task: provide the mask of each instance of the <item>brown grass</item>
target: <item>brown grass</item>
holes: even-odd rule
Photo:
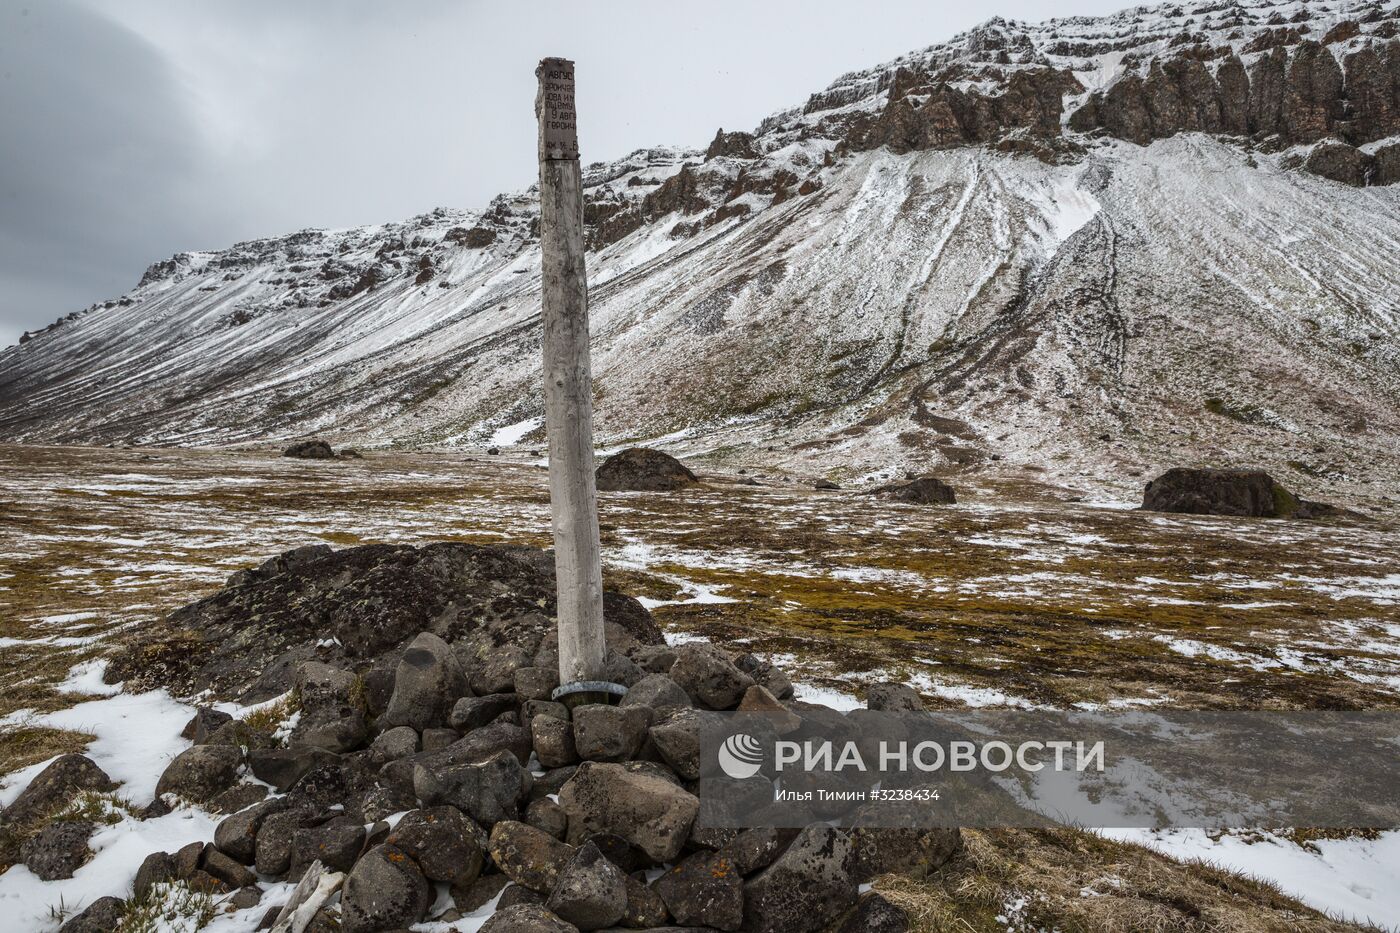
[[[876,880],[875,889],[910,913],[914,933],[1000,933],[1051,929],[1069,933],[1322,933],[1379,929],[1333,920],[1283,894],[1270,884],[1201,864],[1182,864],[1137,846],[1113,842],[1087,832],[1071,830],[964,831],[965,850],[926,881],[892,875]]]
[[[43,727],[20,726],[12,729],[0,730],[0,773],[8,773],[62,754],[82,751],[95,740],[95,736],[79,732]]]

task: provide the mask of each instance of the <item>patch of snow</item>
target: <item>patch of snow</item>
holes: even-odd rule
[[[1373,840],[1361,837],[1313,840],[1306,849],[1293,841],[1267,833],[1243,835],[1232,833],[1215,836],[1199,829],[1165,830],[1161,831],[1117,829],[1099,831],[1107,837],[1146,846],[1182,861],[1202,861],[1273,882],[1290,895],[1337,918],[1376,924],[1385,929],[1400,931],[1400,885],[1396,885],[1396,866],[1400,865],[1400,831],[1386,831]]]

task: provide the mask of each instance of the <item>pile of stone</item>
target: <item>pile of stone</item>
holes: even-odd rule
[[[617,705],[566,706],[550,698],[558,683],[557,641],[537,624],[541,611],[500,585],[493,596],[500,612],[491,624],[422,630],[389,654],[398,660],[337,664],[305,657],[294,665],[290,684],[300,710],[273,734],[213,709],[200,709],[185,730],[193,744],[166,767],[147,816],[187,802],[226,814],[211,841],[149,856],[137,874],[134,896],[172,879],[226,897],[235,907],[255,907],[269,878],[299,882],[292,904],[269,907],[264,925],[357,933],[404,928],[425,920],[450,921],[493,904],[488,933],[687,927],[731,931],[904,930],[908,920],[897,906],[859,887],[881,873],[935,869],[959,847],[956,830],[850,830],[817,823],[802,829],[714,829],[699,818],[700,730],[709,710],[737,710],[801,716],[835,715],[830,709],[794,700],[791,681],[781,670],[753,655],[735,655],[700,642],[670,648],[638,621],[608,624],[607,676],[627,688]],[[900,685],[885,685],[869,691],[871,709],[921,709],[917,695]],[[258,580],[236,579],[231,587],[268,586],[305,562],[287,554]],[[92,786],[110,786],[102,774],[68,764]],[[101,928],[95,917],[70,921],[73,930]],[[483,594],[463,591],[456,595],[463,606]],[[41,774],[34,786],[54,784]]]

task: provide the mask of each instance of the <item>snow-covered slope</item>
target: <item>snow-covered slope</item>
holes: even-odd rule
[[[854,478],[925,469],[981,469],[1123,490],[1142,472],[1183,462],[1262,463],[1302,490],[1373,497],[1400,491],[1400,184],[1400,14],[1395,3],[1206,2],[1028,25],[1001,20],[871,71],[850,75],[749,133],[719,133],[707,151],[647,150],[585,171],[598,425],[602,443],[661,438],[684,453]],[[129,295],[68,318],[0,355],[0,437],[22,441],[218,444],[318,435],[366,444],[468,445],[539,438],[539,252],[533,191],[470,212],[442,210],[401,223],[264,240],[158,262]]]

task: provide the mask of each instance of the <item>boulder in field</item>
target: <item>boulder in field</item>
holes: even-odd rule
[[[914,504],[956,504],[956,496],[953,488],[935,477],[925,476],[908,482],[885,485],[872,490],[873,495],[893,501]]]
[[[82,912],[68,920],[61,928],[60,933],[108,933],[118,927],[125,913],[127,903],[118,897],[106,896],[97,899],[87,906]]]
[[[1172,468],[1146,484],[1142,510],[1189,514],[1276,518],[1318,518],[1351,514],[1334,506],[1301,499],[1262,470],[1190,468]]]
[[[333,459],[335,455],[330,445],[324,441],[310,440],[292,444],[283,451],[283,456],[298,459],[313,459],[318,460]]]
[[[176,878],[174,859],[169,852],[157,851],[148,854],[137,869],[133,882],[133,896],[138,900],[142,899],[154,885],[168,882]]]
[[[195,744],[205,744],[217,729],[234,719],[229,713],[209,707],[196,708],[194,716],[190,719],[180,733],[181,738],[190,740]]]
[[[923,701],[919,694],[907,685],[895,682],[880,682],[869,685],[866,690],[867,709],[878,711],[899,712],[924,711]]]
[[[69,801],[81,791],[111,791],[117,786],[103,770],[88,757],[77,753],[61,755],[40,772],[3,812],[3,821],[16,824],[24,823],[58,808]]]
[[[50,822],[21,846],[20,855],[24,865],[36,876],[44,882],[71,878],[76,870],[87,862],[93,854],[88,844],[88,839],[96,829],[96,825],[88,821],[63,820]]]
[[[235,783],[243,755],[237,747],[226,745],[198,745],[185,750],[168,765],[158,781],[156,796],[171,793],[195,803],[205,803]]]
[[[1316,144],[1309,152],[1303,162],[1303,169],[1315,175],[1356,187],[1364,186],[1371,158],[1357,148],[1335,139],[1329,139]]]
[[[697,477],[677,459],[659,451],[643,448],[628,448],[610,457],[597,469],[596,480],[598,491],[672,491],[682,489],[699,483]]]

